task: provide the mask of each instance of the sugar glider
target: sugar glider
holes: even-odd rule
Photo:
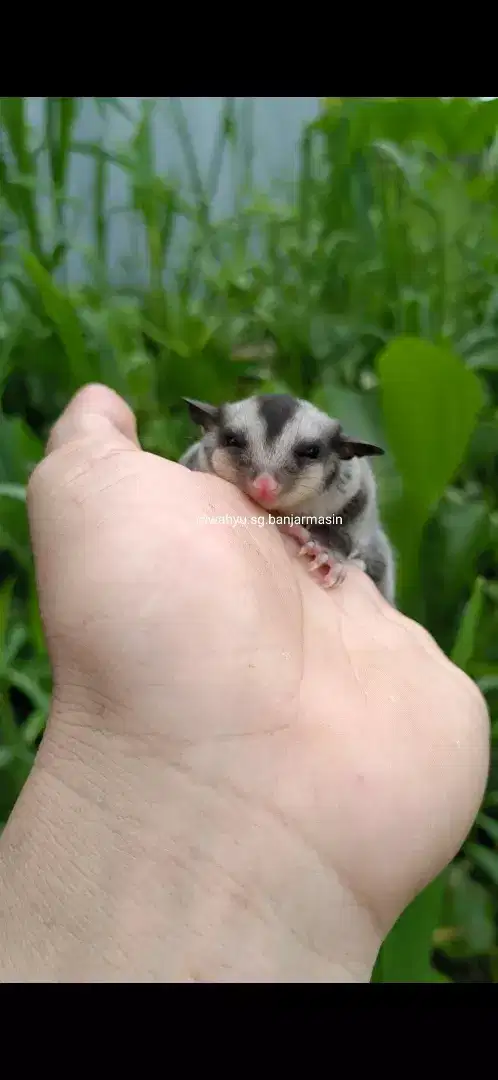
[[[323,584],[328,587],[343,581],[346,564],[353,562],[366,572],[389,603],[395,603],[395,564],[392,549],[379,519],[376,482],[368,457],[385,453],[380,447],[347,435],[338,420],[325,414],[307,401],[283,394],[257,395],[219,406],[185,398],[192,419],[203,431],[203,437],[187,450],[179,462],[191,470],[212,473],[236,485],[275,519],[279,530],[295,537],[300,545],[299,554],[313,556],[310,571],[322,570]]]

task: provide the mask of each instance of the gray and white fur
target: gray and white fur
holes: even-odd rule
[[[339,519],[339,524],[305,523],[308,533],[336,562],[344,564],[351,560],[362,565],[387,601],[394,605],[395,589],[395,564],[392,549],[379,519],[376,481],[367,457],[385,453],[381,448],[346,435],[338,419],[331,418],[306,401],[288,395],[277,394],[255,396],[219,407],[185,398],[191,417],[204,431],[203,437],[186,451],[179,462],[191,470],[213,473],[234,484],[274,515],[289,515],[294,518]],[[252,486],[260,475],[270,476],[279,485],[276,501],[270,502],[256,498]]]

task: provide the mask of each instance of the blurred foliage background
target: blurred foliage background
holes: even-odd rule
[[[300,135],[298,176],[273,197],[254,189],[250,138],[238,126],[233,99],[225,99],[209,169],[202,175],[180,99],[169,99],[190,180],[185,186],[155,168],[154,99],[144,100],[139,118],[129,117],[129,137],[120,148],[75,138],[82,98],[43,98],[43,126],[34,133],[27,123],[26,98],[0,98],[0,824],[4,824],[28,774],[43,731],[50,700],[51,680],[38,611],[25,508],[25,485],[51,425],[74,391],[87,381],[103,381],[123,395],[136,411],[143,446],[176,459],[195,435],[179,399],[184,395],[219,402],[262,390],[289,389],[341,417],[350,432],[385,445],[390,451],[377,467],[383,515],[400,560],[399,607],[425,625],[441,646],[481,687],[492,717],[492,763],[486,795],[476,823],[454,862],[405,912],[381,949],[374,981],[498,981],[498,101],[477,99],[327,99]],[[108,178],[111,167],[125,175],[128,213],[143,226],[144,245],[137,257],[135,280],[118,281],[109,254]],[[74,201],[69,190],[70,170],[84,156],[92,165],[92,241],[81,253],[85,279],[76,285],[67,274],[68,255],[74,250]],[[232,213],[214,218],[211,204],[226,154],[241,162]],[[98,110],[126,112],[125,99],[94,99]],[[187,237],[179,264],[170,258],[178,230]]]

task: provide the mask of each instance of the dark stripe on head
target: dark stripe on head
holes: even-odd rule
[[[367,504],[367,494],[364,488],[359,488],[355,495],[337,512],[342,519],[342,524],[347,527],[361,515]]]
[[[279,394],[273,395],[261,395],[257,398],[258,410],[265,426],[268,440],[274,440],[280,435],[283,429],[288,422],[296,414],[298,407],[298,403],[296,399],[289,395]]]

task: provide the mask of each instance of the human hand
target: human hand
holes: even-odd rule
[[[131,411],[106,387],[89,386],[76,396],[54,428],[46,457],[32,475],[28,503],[41,609],[55,681],[50,721],[33,770],[0,841],[1,974],[2,979],[73,981],[368,981],[381,941],[408,902],[457,852],[479,807],[488,770],[488,716],[483,700],[475,685],[448,661],[427,633],[384,602],[366,575],[354,567],[338,591],[323,591],[294,556],[294,544],[271,526],[224,527],[198,523],[200,515],[252,515],[256,509],[235,487],[139,450]]]

